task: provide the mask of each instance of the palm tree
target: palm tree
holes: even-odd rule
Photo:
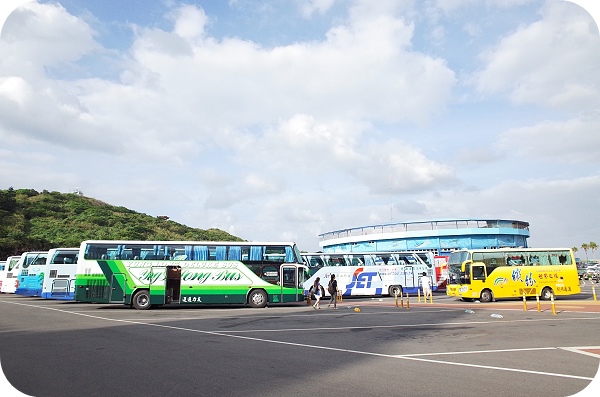
[[[574,254],[576,254],[578,250],[578,248],[576,247],[572,247],[572,250]]]
[[[592,252],[593,257],[595,258],[594,252],[598,249],[598,245],[594,242],[591,242],[588,244],[589,248]]]
[[[585,252],[586,258],[586,262],[588,262],[587,250],[590,249],[589,245],[587,243],[583,243],[581,246],[581,247]]]

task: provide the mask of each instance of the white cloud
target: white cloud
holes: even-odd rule
[[[0,66],[2,73],[18,71],[22,73],[22,66],[32,67],[38,70],[44,67],[55,66],[79,60],[85,55],[99,48],[94,39],[95,32],[86,23],[70,14],[60,4],[40,4],[36,2],[27,2],[17,9],[9,16],[2,30],[2,39],[0,43],[0,50],[4,56],[8,56],[8,62],[3,62]]]
[[[483,3],[487,7],[511,7],[523,5],[536,2],[536,0],[433,0],[435,7],[441,10],[445,13],[449,13],[461,9],[475,6],[479,5]]]
[[[13,115],[19,118],[35,109],[42,122],[28,132],[37,134],[32,139],[64,142],[69,145],[82,145],[91,150],[115,152],[179,162],[216,144],[234,152],[236,142],[273,143],[244,134],[245,125],[265,126],[269,132],[282,116],[292,117],[300,111],[318,119],[326,117],[344,128],[354,128],[347,120],[375,119],[390,121],[404,120],[423,123],[441,111],[455,81],[453,74],[442,61],[408,50],[412,28],[400,20],[378,15],[372,20],[357,20],[347,26],[339,25],[331,29],[325,41],[264,48],[255,43],[234,38],[218,41],[204,35],[203,28],[207,22],[206,13],[194,7],[186,6],[172,11],[175,26],[172,32],[137,27],[131,58],[124,66],[120,83],[96,78],[57,83],[37,74],[35,85],[47,85],[45,90],[35,90],[29,106]],[[48,5],[38,5],[42,10],[34,18],[42,18],[48,7],[55,13],[64,13],[63,9]],[[359,144],[357,139],[344,145]],[[338,144],[346,138],[335,139]]]
[[[268,123],[282,114],[289,116],[300,113],[331,117],[356,119],[371,118],[393,121],[402,120],[425,122],[438,112],[448,98],[455,78],[442,60],[412,52],[407,48],[412,32],[411,26],[391,17],[379,15],[373,19],[356,20],[350,25],[339,25],[329,30],[326,41],[294,44],[272,48],[263,48],[255,43],[234,38],[218,42],[208,38],[198,41],[180,37],[174,32],[158,32],[154,30],[141,30],[134,46],[134,65],[130,66],[127,85],[161,90],[160,96],[138,98],[143,100],[169,97],[177,102],[171,103],[160,102],[160,107],[172,116],[190,117],[189,108],[194,108],[195,117],[205,120],[211,130],[217,126]],[[185,40],[191,48],[183,52],[184,44],[172,44]],[[145,104],[159,112],[155,103]],[[182,48],[174,54],[173,48]]]
[[[110,30],[100,16],[86,15],[96,30],[55,3],[35,4],[12,16],[0,42],[0,185],[64,191],[79,187],[85,194],[107,202],[203,228],[216,227],[249,240],[297,239],[303,249],[315,249],[317,233],[374,223],[454,217],[512,217],[532,222],[532,241],[543,233],[552,243],[559,239],[559,227],[569,230],[571,240],[598,231],[587,219],[599,203],[597,157],[593,152],[598,146],[598,37],[588,16],[574,6],[562,6],[556,1],[429,1],[373,1],[337,2],[327,0],[299,3],[283,12],[275,4],[237,5],[222,13],[214,7],[170,4],[160,20],[109,22],[131,27],[133,35],[109,52],[95,40]],[[251,8],[263,28],[277,17],[289,18],[289,27],[262,41],[244,12]],[[452,47],[466,32],[476,45],[488,48],[478,63],[470,56],[482,47]],[[490,31],[480,20],[497,9],[509,16]],[[461,79],[466,70],[476,70],[468,84]],[[320,27],[322,36],[301,29]],[[458,72],[451,69],[459,57],[462,63]],[[99,70],[109,64],[110,78]],[[574,208],[563,208],[574,197]],[[469,21],[455,17],[464,11]],[[448,61],[438,54],[455,56]],[[539,5],[540,15],[531,13]]]
[[[481,56],[486,65],[474,78],[477,89],[484,93],[507,93],[515,104],[523,104],[534,103],[556,108],[563,108],[575,110],[586,109],[595,109],[600,99],[600,77],[597,71],[600,60],[600,38],[592,27],[593,22],[587,13],[565,2],[549,2],[547,7],[543,8],[542,19],[529,25],[519,27],[515,32],[501,39],[495,47]]]
[[[299,6],[301,10],[302,15],[307,18],[311,17],[315,13],[322,14],[328,11],[334,4],[337,0],[310,0],[306,1],[300,1]]]
[[[507,180],[491,188],[478,191],[447,191],[443,193],[444,200],[440,201],[433,198],[424,200],[428,208],[428,213],[432,218],[441,217],[463,217],[467,214],[477,213],[482,217],[489,217],[503,219],[514,219],[528,221],[531,227],[531,235],[530,246],[562,246],[567,247],[578,246],[583,242],[595,240],[600,232],[594,209],[582,216],[581,209],[598,208],[600,193],[600,175],[591,176],[566,180],[548,178],[544,180]]]
[[[511,129],[500,136],[498,144],[502,149],[509,151],[518,156],[526,156],[532,159],[543,159],[563,163],[600,163],[600,120],[573,119],[564,121],[549,121],[532,126]]]
[[[172,17],[175,22],[175,26],[173,32],[180,37],[188,39],[193,39],[204,36],[205,28],[208,22],[208,18],[202,9],[200,9],[191,5],[186,5],[174,10]]]

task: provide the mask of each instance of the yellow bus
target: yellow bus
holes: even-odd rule
[[[520,297],[524,294],[528,297],[539,295],[542,299],[548,300],[553,296],[576,294],[580,293],[580,287],[575,258],[571,249],[565,248],[501,248],[497,249],[465,249],[452,252],[448,260],[449,278],[446,292],[447,296],[456,296],[466,301],[479,300],[483,302],[489,302],[496,299]]]

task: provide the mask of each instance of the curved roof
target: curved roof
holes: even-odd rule
[[[329,240],[350,239],[356,241],[365,239],[370,237],[364,237],[370,235],[371,240],[376,234],[381,238],[397,238],[413,236],[468,235],[475,235],[484,233],[501,234],[513,234],[529,236],[529,223],[524,221],[507,219],[481,218],[455,218],[453,219],[441,219],[424,221],[402,222],[378,224],[337,230],[320,234],[319,237],[320,243]]]

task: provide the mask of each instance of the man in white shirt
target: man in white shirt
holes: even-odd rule
[[[425,301],[427,301],[428,297],[431,297],[432,293],[431,286],[431,281],[426,272],[423,272],[421,278],[421,283]]]

